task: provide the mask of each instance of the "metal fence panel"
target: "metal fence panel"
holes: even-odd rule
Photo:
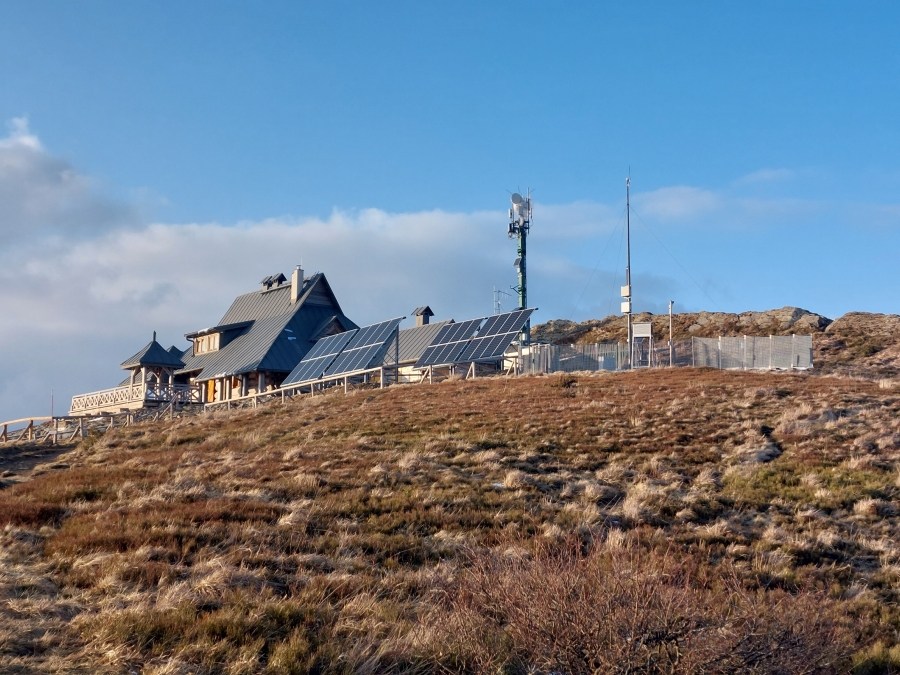
[[[668,344],[656,345],[649,356],[651,367],[670,367],[673,355],[675,367],[691,366],[724,369],[751,369],[755,370],[792,369],[812,369],[812,336],[789,336],[698,338],[674,341],[671,351]],[[591,371],[610,371],[627,369],[629,364],[628,344],[623,343],[597,343],[593,344],[557,345],[533,344],[522,357],[520,373],[541,373]]]
[[[744,338],[724,337],[718,338],[719,360],[719,368],[724,369],[743,369],[745,361],[745,342]]]
[[[812,354],[812,335],[793,335],[791,336],[699,338],[693,338],[694,365],[726,369],[809,369],[813,367]]]
[[[696,367],[704,367],[719,368],[719,352],[717,339],[701,338],[693,338],[692,342],[693,352],[693,361],[692,365]]]

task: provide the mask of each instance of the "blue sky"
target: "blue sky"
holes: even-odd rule
[[[0,411],[24,408],[22,387],[41,390],[56,377],[63,391],[115,383],[118,362],[138,349],[153,328],[180,345],[182,333],[217,321],[234,295],[302,257],[306,267],[327,272],[349,314],[361,322],[397,315],[425,302],[458,319],[490,312],[491,288],[512,285],[514,246],[504,237],[508,190],[533,186],[537,203],[530,257],[532,303],[542,308],[535,319],[600,317],[616,306],[622,266],[618,231],[629,167],[633,179],[635,308],[661,312],[672,298],[677,309],[741,311],[796,305],[834,317],[851,310],[900,313],[895,271],[900,232],[900,11],[895,3],[584,3],[6,2],[0,5],[0,127],[0,314]]]

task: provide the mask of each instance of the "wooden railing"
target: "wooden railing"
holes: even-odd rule
[[[57,443],[61,441],[72,440],[79,436],[83,438],[92,430],[98,427],[105,429],[115,425],[114,415],[100,417],[68,417],[70,416],[24,418],[0,423],[0,443],[12,443],[24,441]],[[9,429],[24,424],[22,428]]]
[[[126,407],[136,402],[146,403],[151,402],[163,403],[170,402],[187,404],[200,402],[200,390],[185,384],[166,385],[156,384],[145,385],[141,384],[134,384],[80,395],[73,397],[70,414],[83,414],[110,408],[119,405]]]

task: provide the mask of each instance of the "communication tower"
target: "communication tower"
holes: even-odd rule
[[[518,294],[518,309],[527,309],[526,241],[530,228],[532,213],[532,202],[529,189],[526,198],[516,192],[511,195],[512,206],[509,210],[508,238],[517,238],[518,242],[517,251],[517,257],[513,264],[518,274],[518,285],[512,289]],[[530,319],[524,326],[521,339],[522,344],[530,344]]]

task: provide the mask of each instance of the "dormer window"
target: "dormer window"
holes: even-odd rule
[[[194,346],[193,353],[196,356],[209,352],[218,351],[220,347],[220,333],[212,333],[210,334],[196,337],[193,342]]]

